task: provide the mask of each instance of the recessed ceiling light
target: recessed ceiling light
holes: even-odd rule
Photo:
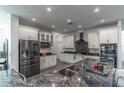
[[[68,29],[64,29],[65,33],[67,30]]]
[[[100,11],[100,9],[99,8],[95,8],[94,11],[96,13]]]
[[[82,25],[78,25],[78,28],[82,28]]]
[[[66,21],[69,23],[72,21],[69,19]]]
[[[100,20],[101,23],[105,22],[104,21],[104,19]]]
[[[32,21],[36,21],[36,18],[32,18]]]
[[[47,9],[48,12],[51,12],[52,10],[49,6]]]
[[[55,25],[52,25],[52,28],[55,28]]]

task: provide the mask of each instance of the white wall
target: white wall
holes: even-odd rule
[[[118,23],[119,33],[119,37],[118,50],[118,65],[117,63],[118,68],[123,68],[124,70],[124,52],[123,54],[124,50],[124,39],[123,41],[124,35],[124,21],[123,20],[119,20]]]
[[[18,59],[18,32],[19,18],[18,17],[7,13],[1,12],[0,13],[0,25],[2,28],[2,30],[0,30],[1,31],[5,31],[4,32],[3,34],[6,35],[2,38],[4,39],[7,38],[8,40],[8,57],[9,69],[15,69],[18,73],[18,62],[19,64]]]
[[[11,68],[17,70],[15,71],[19,72],[19,62],[18,59],[19,61],[18,53],[19,55],[18,49],[19,51],[18,47],[19,41],[18,43],[18,38],[19,34],[18,36],[19,26],[19,18],[17,16],[11,15]]]
[[[122,63],[122,67],[124,70],[124,31],[121,31],[121,63],[122,61],[121,65]]]
[[[53,43],[52,52],[55,54],[59,54],[59,53],[64,51],[63,48],[64,47],[63,42],[63,34],[61,34],[53,32],[52,34],[53,36]]]
[[[8,39],[8,57],[9,69],[11,66],[11,15],[7,13],[3,12],[0,12],[0,28],[3,30],[0,30],[0,31],[4,31],[4,35],[5,35],[3,38],[4,40],[1,41],[4,41],[6,37],[7,41]]]
[[[3,27],[0,27],[0,51],[3,51],[3,43],[5,39],[5,32]]]
[[[122,24],[121,20],[118,21],[118,28],[119,32],[118,36],[119,34],[118,38],[119,36],[118,41],[119,39],[118,45],[118,49],[117,53],[118,51],[117,60],[117,68],[122,68],[121,53],[121,36]]]

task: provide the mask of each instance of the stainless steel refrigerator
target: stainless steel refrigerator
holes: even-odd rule
[[[39,42],[38,41],[30,40],[19,40],[19,72],[23,74],[24,75],[26,76],[24,77],[29,77],[39,73],[40,71],[40,55]]]

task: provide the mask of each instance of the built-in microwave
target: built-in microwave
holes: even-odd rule
[[[101,54],[117,54],[117,44],[101,44],[100,46],[101,50],[100,48],[101,51]]]
[[[117,44],[100,44],[100,62],[106,62],[104,63],[109,62],[110,64],[110,62],[114,65],[112,66],[116,68],[117,66]]]

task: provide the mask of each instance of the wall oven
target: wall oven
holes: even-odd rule
[[[101,44],[100,47],[100,62],[111,62],[113,65],[113,67],[117,68],[117,44]]]

